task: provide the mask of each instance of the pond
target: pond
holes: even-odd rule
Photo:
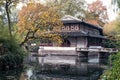
[[[103,71],[109,67],[108,64],[108,59],[100,59],[96,56],[88,57],[88,58],[73,56],[47,56],[43,57],[31,57],[28,67],[27,67],[24,69],[19,68],[19,69],[8,71],[10,70],[8,70],[4,72],[0,72],[0,80],[27,80],[25,79],[32,80],[98,80],[100,76],[103,72]]]

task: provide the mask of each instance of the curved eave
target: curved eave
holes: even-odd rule
[[[99,35],[95,35],[89,34],[88,37],[99,38],[106,39],[106,36]]]
[[[60,32],[61,36],[72,37],[88,37],[99,38],[106,39],[106,37],[101,35],[97,35],[89,34],[82,32],[61,32],[61,34]]]

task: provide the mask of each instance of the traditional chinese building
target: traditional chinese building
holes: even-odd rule
[[[62,45],[62,46],[67,47],[85,47],[96,46],[100,46],[102,45],[102,41],[104,37],[105,38],[103,34],[103,30],[102,27],[94,25],[91,24],[93,23],[87,23],[81,20],[76,18],[69,15],[64,16],[62,19],[62,23],[63,21],[64,26],[63,26],[61,31],[62,31],[61,35],[63,36],[64,40],[64,41]]]
[[[79,47],[83,48],[93,46],[101,46],[101,45],[103,38],[105,38],[103,34],[103,30],[102,27],[94,25],[91,24],[93,23],[87,23],[81,20],[71,16],[69,15],[67,15],[63,17],[62,20],[64,26],[61,28],[61,34],[63,38],[63,44],[60,46],[65,47]],[[55,46],[54,43],[49,42],[51,41],[42,41],[44,42],[40,44],[43,46]]]

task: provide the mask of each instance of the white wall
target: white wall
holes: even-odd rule
[[[68,38],[69,42],[70,40],[71,46],[69,47],[83,47],[81,48],[87,47],[87,38],[83,37],[78,37],[80,38]]]
[[[87,38],[83,37],[79,37],[81,38],[77,38],[77,47],[83,47],[81,48],[87,47]]]

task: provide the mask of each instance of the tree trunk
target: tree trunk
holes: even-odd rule
[[[9,5],[7,1],[5,5],[5,6],[7,17],[9,30],[10,37],[12,37],[12,35],[11,24],[9,12],[9,7],[8,9]]]
[[[24,40],[22,40],[24,41],[20,43],[20,46],[24,45],[28,40],[30,38],[28,38],[30,31],[28,31],[26,35]]]

